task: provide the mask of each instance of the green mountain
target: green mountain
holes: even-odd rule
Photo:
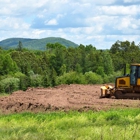
[[[19,41],[21,41],[23,46],[23,48],[25,48],[37,50],[45,50],[46,46],[46,44],[51,43],[59,43],[67,47],[77,47],[78,45],[71,41],[67,40],[63,38],[57,37],[50,37],[46,38],[38,39],[20,38],[11,38],[0,41],[0,45],[3,49],[7,49],[16,48],[18,45]]]

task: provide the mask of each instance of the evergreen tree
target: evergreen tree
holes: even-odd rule
[[[21,41],[19,41],[17,48],[18,51],[22,51],[23,47],[23,46]]]
[[[14,73],[14,72],[18,71],[18,68],[15,62],[14,62],[9,54],[5,55],[5,56],[3,60],[3,73],[6,74]]]
[[[112,57],[111,59],[110,55],[108,51],[103,51],[102,55],[103,57],[103,65],[105,74],[109,75],[113,73],[114,69],[113,66]]]

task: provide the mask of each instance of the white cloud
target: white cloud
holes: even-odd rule
[[[57,25],[58,24],[56,19],[52,19],[48,21],[45,21],[45,25]]]
[[[140,20],[137,20],[128,16],[129,17],[123,17],[119,22],[119,24],[118,29],[123,31],[123,33],[124,31],[126,35],[127,33],[130,34],[139,34],[140,36],[140,33],[138,31],[140,30],[139,26],[140,28]]]
[[[131,16],[136,15],[139,13],[140,13],[140,5],[133,5],[131,6],[126,6],[128,7],[122,6],[104,6],[99,8],[102,13],[102,14],[111,15],[133,15]]]
[[[97,4],[102,5],[108,5],[113,3],[117,0],[77,0],[81,3],[91,3],[95,5],[99,5]]]
[[[0,16],[0,28],[1,32],[0,37],[1,40],[6,38],[13,37],[41,38],[53,36],[58,37],[63,37],[72,41],[78,44],[83,44],[85,45],[92,44],[98,48],[110,48],[113,43],[118,40],[126,40],[138,42],[140,39],[140,5],[139,0],[106,0],[102,1],[98,0],[76,0],[78,1],[72,0],[39,0],[41,1],[35,0],[30,0],[26,1],[20,0],[0,0],[1,5]]]
[[[30,25],[24,22],[22,21],[24,20],[17,18],[19,19],[15,18],[7,17],[3,19],[0,18],[0,29],[3,30],[7,30],[11,31],[9,30],[13,31],[14,29],[23,30],[29,29]]]
[[[140,0],[124,0],[125,3],[129,3],[140,2]]]

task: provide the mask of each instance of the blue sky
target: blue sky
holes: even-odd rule
[[[0,0],[1,9],[0,12],[0,41],[4,39],[15,37],[32,38],[60,37],[70,40],[78,44],[88,45],[91,44],[98,49],[110,49],[111,45],[115,43],[117,40],[124,41],[128,40],[129,41],[135,41],[136,45],[140,43],[140,0],[75,0],[15,0]]]

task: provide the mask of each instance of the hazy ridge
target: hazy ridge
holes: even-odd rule
[[[16,48],[19,42],[20,41],[21,41],[24,48],[32,49],[37,50],[45,50],[46,44],[49,43],[59,43],[67,47],[76,47],[79,45],[69,40],[67,40],[63,38],[57,37],[48,37],[46,38],[38,39],[22,38],[10,38],[0,41],[0,45],[2,48],[8,50],[6,49]]]

